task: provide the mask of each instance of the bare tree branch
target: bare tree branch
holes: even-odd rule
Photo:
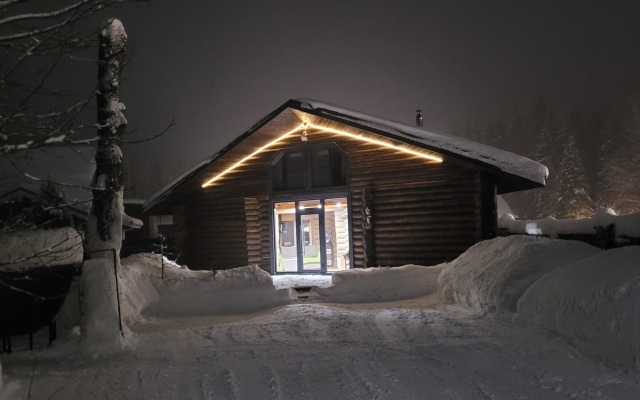
[[[139,140],[125,141],[123,139],[122,143],[127,144],[133,144],[146,142],[157,138],[163,135],[171,129],[175,124],[175,120],[172,118],[170,122],[167,127],[157,134],[152,136],[147,137]]]
[[[91,3],[95,3],[95,1],[89,0],[83,0],[76,3],[59,9],[50,11],[51,12],[31,13],[14,15],[0,20],[0,26],[12,22],[37,19],[49,19],[57,16],[66,14],[84,5]],[[101,1],[97,3],[104,3]]]

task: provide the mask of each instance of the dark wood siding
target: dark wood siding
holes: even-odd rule
[[[187,234],[186,229],[186,213],[184,204],[174,204],[172,208],[173,212],[173,221],[174,225],[173,228],[175,244],[175,252],[176,250],[175,258],[178,263],[184,263],[188,260],[186,252]]]
[[[455,258],[469,247],[489,234],[495,211],[495,185],[480,172],[446,160],[437,165],[417,156],[329,133],[310,132],[309,141],[314,144],[335,143],[349,155],[349,187],[339,189],[350,193],[354,267],[414,264],[431,265]],[[175,219],[177,233],[182,229],[183,262],[192,268],[228,268],[255,263],[270,272],[270,199],[269,174],[271,160],[279,150],[304,145],[296,134],[253,157],[210,187],[194,190],[182,199],[186,217]],[[369,187],[373,222],[369,243],[365,241],[362,192]],[[215,175],[242,158],[235,154],[234,159],[227,159],[204,172],[200,177],[203,181]],[[253,143],[244,150],[244,157],[257,149]],[[372,252],[372,256],[365,259],[365,248]]]
[[[454,259],[480,239],[479,188],[478,172],[451,163],[428,164],[418,157],[385,149],[359,145],[350,148],[351,176],[351,185],[353,192],[353,219],[354,267],[395,266],[408,264],[431,265]],[[362,190],[366,187],[371,188],[372,243],[366,243],[362,210],[363,205]],[[373,249],[373,256],[365,260],[365,247],[369,250]]]
[[[419,187],[410,187],[394,185],[375,186],[374,195],[374,204],[373,208],[374,222],[375,263],[382,266],[395,266],[413,263],[425,265],[433,265],[454,258],[476,242],[478,238],[475,219],[474,178],[462,175],[459,180],[452,180],[447,183],[426,184]]]
[[[244,198],[224,198],[204,192],[204,195],[196,196],[186,204],[184,221],[186,234],[182,250],[184,254],[181,261],[193,269],[225,269],[248,265],[247,238],[247,228],[245,216]]]
[[[268,272],[271,272],[270,241],[269,210],[268,211],[269,203],[267,197],[264,196],[260,198],[249,197],[245,199],[245,206],[246,224],[247,228],[246,237],[248,260],[248,265],[256,265]]]

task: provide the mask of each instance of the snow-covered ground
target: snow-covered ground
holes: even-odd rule
[[[1,354],[4,387],[0,388],[0,399],[329,399],[337,398],[372,399],[640,399],[640,373],[610,368],[612,360],[589,359],[557,336],[532,329],[531,315],[541,312],[551,316],[556,308],[519,314],[500,308],[482,307],[483,302],[467,302],[467,306],[444,303],[436,288],[440,270],[452,277],[457,274],[459,299],[472,297],[462,291],[473,291],[481,298],[483,280],[472,274],[466,282],[461,278],[469,271],[455,266],[477,260],[476,266],[492,284],[488,293],[504,293],[498,286],[514,288],[510,298],[536,296],[536,286],[544,284],[537,292],[544,297],[561,290],[571,304],[580,304],[579,284],[565,286],[552,278],[573,279],[572,273],[590,273],[593,279],[584,278],[582,282],[606,282],[609,276],[597,265],[606,265],[608,260],[625,266],[606,293],[621,293],[623,300],[600,305],[612,314],[637,310],[623,305],[638,304],[638,268],[628,267],[639,259],[638,247],[605,252],[586,247],[582,250],[566,242],[538,239],[528,242],[516,237],[491,241],[471,249],[476,256],[442,266],[350,271],[333,276],[333,286],[315,289],[304,301],[290,296],[287,287],[296,284],[291,278],[277,277],[278,288],[258,268],[248,267],[218,273],[190,271],[169,263],[163,273],[159,256],[142,255],[123,260],[120,284],[125,333],[118,344],[97,351],[90,340],[80,340],[76,330],[67,333],[47,349],[40,337],[33,352],[25,351],[26,341],[16,342],[14,354]],[[531,259],[554,260],[554,251],[561,260],[543,277],[530,278],[537,264]],[[485,268],[501,249],[512,256],[499,258],[495,268]],[[511,274],[498,266],[511,263],[521,272]],[[618,319],[628,329],[636,329],[628,320]],[[590,330],[591,325],[581,322],[580,329]],[[571,257],[556,248],[570,249]],[[563,312],[570,316],[572,307],[564,307]],[[230,304],[234,307],[232,313],[224,312]],[[616,292],[613,287],[629,289]],[[497,308],[503,312],[486,312]]]

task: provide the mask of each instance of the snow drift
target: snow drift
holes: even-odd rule
[[[274,287],[271,275],[256,266],[250,266],[214,272],[190,270],[173,263],[165,259],[164,280],[162,276],[162,256],[148,253],[134,255],[122,260],[122,278],[121,282],[122,310],[125,317],[134,318],[139,315],[159,317],[216,314],[225,314],[249,312],[269,308],[290,302],[287,290],[278,290]]]
[[[116,284],[113,261],[106,258],[98,258],[85,261],[83,267],[81,282],[83,301],[84,313],[81,325],[84,350],[89,354],[98,353],[109,353],[124,348],[127,344],[124,339],[124,335],[130,338],[131,336],[125,326],[122,326],[123,332],[120,331],[121,325],[120,316],[118,312]]]
[[[443,291],[446,300],[487,311],[516,311],[517,303],[521,296],[530,285],[547,273],[575,261],[598,253],[600,250],[584,243],[573,241],[555,240],[523,236],[509,236],[480,242],[472,247],[446,267],[439,276],[438,283]]]
[[[399,267],[385,267],[362,269],[355,269],[337,272],[332,274],[332,286],[327,288],[317,288],[313,290],[322,301],[338,303],[361,303],[400,300],[427,295],[436,291],[437,287],[437,278],[445,264],[429,267],[413,265],[407,265]]]
[[[623,367],[640,369],[640,321],[638,317],[640,313],[640,247],[627,247],[602,252],[591,257],[580,260],[564,268],[555,270],[534,283],[524,294],[518,303],[518,311],[517,320],[522,323],[550,330],[577,346],[583,353],[601,358]]]

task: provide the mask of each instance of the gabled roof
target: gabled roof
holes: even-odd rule
[[[147,200],[144,207],[147,212],[164,201],[198,174],[270,123],[278,119],[296,120],[298,124],[312,120],[324,126],[328,124],[338,124],[352,130],[368,132],[396,141],[406,143],[412,146],[472,165],[477,169],[486,171],[495,177],[499,193],[504,193],[544,186],[548,175],[548,169],[543,165],[524,157],[486,145],[450,135],[428,131],[421,128],[373,116],[323,102],[309,99],[291,99],[255,124],[247,131],[217,152],[197,164]]]

